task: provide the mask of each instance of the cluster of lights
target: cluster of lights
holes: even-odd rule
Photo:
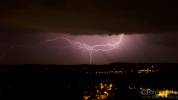
[[[137,73],[140,73],[138,74],[143,73],[149,73],[154,71],[148,68],[146,69],[137,70]]]
[[[92,99],[97,100],[104,100],[108,98],[110,95],[111,97],[110,91],[114,90],[113,89],[113,84],[109,83],[111,84],[107,84],[101,83],[97,85],[96,88],[96,93],[94,97],[95,97],[95,99],[90,97],[93,97],[91,96],[83,96],[83,99],[86,100]]]
[[[84,72],[87,74],[108,74],[106,75],[113,74],[123,74],[123,71],[99,71],[95,72]]]
[[[111,84],[106,84],[100,83],[100,84],[97,90],[96,89],[97,95],[96,93],[97,100],[102,100],[107,99],[109,95],[109,91],[111,91],[113,87],[113,85]]]
[[[122,70],[112,70],[114,71],[110,70],[112,71],[101,71],[91,72],[93,71],[88,72],[88,71],[84,73],[89,74],[108,74],[106,75],[111,74],[123,74],[128,72],[125,70],[126,71]],[[147,68],[145,69],[140,69],[135,71],[139,74],[146,73],[147,74],[160,71],[161,70],[155,69],[151,68],[153,69]],[[134,70],[133,69],[129,72],[133,72]]]
[[[124,72],[122,71],[108,71],[104,72],[100,71],[95,73],[98,74],[122,74]]]
[[[169,95],[173,95],[177,96],[178,95],[178,91],[165,89],[161,90],[153,90],[149,88],[145,89],[144,88],[140,88],[140,94],[143,96],[154,96],[156,98],[160,98],[158,97],[163,98],[168,98],[171,96]]]
[[[168,98],[169,96],[169,95],[173,94],[174,95],[178,95],[178,91],[173,90],[169,90],[167,89],[165,90],[158,90],[156,95],[157,97]]]
[[[153,66],[150,68],[145,69],[137,70],[137,73],[141,74],[142,73],[146,73],[149,74],[147,73],[157,72],[161,70],[153,69],[155,67]]]

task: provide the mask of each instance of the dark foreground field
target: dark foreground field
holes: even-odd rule
[[[114,100],[147,99],[154,99],[158,98],[167,99],[177,99],[177,95],[176,91],[178,90],[178,80],[177,76],[178,76],[177,64],[113,64],[109,65],[67,65],[7,65],[0,65],[0,97],[8,99],[8,98],[15,99],[37,99],[60,100],[103,100],[95,95],[99,95],[107,95],[106,100]],[[164,94],[168,92],[163,92],[164,95],[160,95],[159,90],[170,90],[176,92],[171,92],[166,96]],[[156,94],[157,92],[157,96],[153,96]],[[106,94],[105,91],[108,93]]]

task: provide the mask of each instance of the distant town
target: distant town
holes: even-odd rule
[[[45,94],[59,99],[64,98],[69,99],[72,97],[73,99],[94,100],[112,100],[138,98],[143,99],[161,99],[159,98],[168,99],[178,99],[178,88],[177,83],[178,81],[176,77],[178,75],[177,68],[178,64],[160,63],[162,64],[154,63],[113,63],[115,64],[99,65],[94,65],[96,64],[90,65],[85,64],[77,65],[40,65],[36,64],[26,65],[0,65],[0,77],[1,81],[0,88],[0,97],[13,97],[13,96],[17,97],[21,97],[21,95],[28,97],[29,96],[34,97],[36,96],[41,97]],[[48,88],[46,91],[46,87]],[[51,91],[50,93],[47,91]]]

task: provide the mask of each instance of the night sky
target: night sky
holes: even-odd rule
[[[98,64],[103,64],[117,62],[136,62],[140,63],[147,62],[153,62],[157,63],[164,62],[174,63],[178,62],[178,11],[177,3],[173,0],[147,0],[149,1],[141,0],[70,0],[1,0],[0,3],[0,64],[89,64],[90,62],[89,51],[80,47],[79,42],[91,47],[95,45],[103,45],[109,43],[115,43],[120,39],[120,35],[124,35],[117,47],[112,50],[104,52],[102,51],[93,52],[92,62]],[[113,46],[101,46],[96,49],[107,49]],[[73,43],[68,42],[64,37],[68,39]]]

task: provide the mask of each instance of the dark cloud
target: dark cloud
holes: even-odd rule
[[[60,38],[60,34],[52,34],[55,33],[68,33],[75,34],[70,37],[75,37],[76,35],[94,34],[110,34],[108,35],[125,33],[126,35],[120,48],[110,53],[106,52],[95,53],[93,60],[97,63],[122,62],[178,62],[178,33],[178,7],[176,1],[170,0],[122,0],[1,0],[0,3],[0,63],[6,64],[13,63],[33,63],[74,64],[89,63],[89,57],[88,52],[82,52],[69,44],[62,40],[55,41],[47,43],[44,41],[52,40],[59,36]],[[93,36],[86,36],[90,39]],[[44,44],[40,43],[44,42]]]
[[[1,27],[0,31],[9,32],[68,32],[76,34],[97,34],[95,33],[101,34],[110,32],[115,33],[119,33],[123,32],[128,33],[152,33],[173,32],[177,32],[178,26],[178,16],[177,12],[178,8],[176,2],[165,0],[150,1],[136,0],[131,1],[129,0],[84,0],[86,1],[80,0],[21,0],[5,0],[7,1],[2,0],[0,3],[0,9],[1,13],[0,20],[0,27]]]
[[[156,45],[166,47],[172,49],[178,49],[178,38],[177,40],[178,36],[177,33],[161,33],[163,34],[158,34],[154,35],[156,34],[151,34],[147,37],[145,39],[146,41],[153,45]]]

